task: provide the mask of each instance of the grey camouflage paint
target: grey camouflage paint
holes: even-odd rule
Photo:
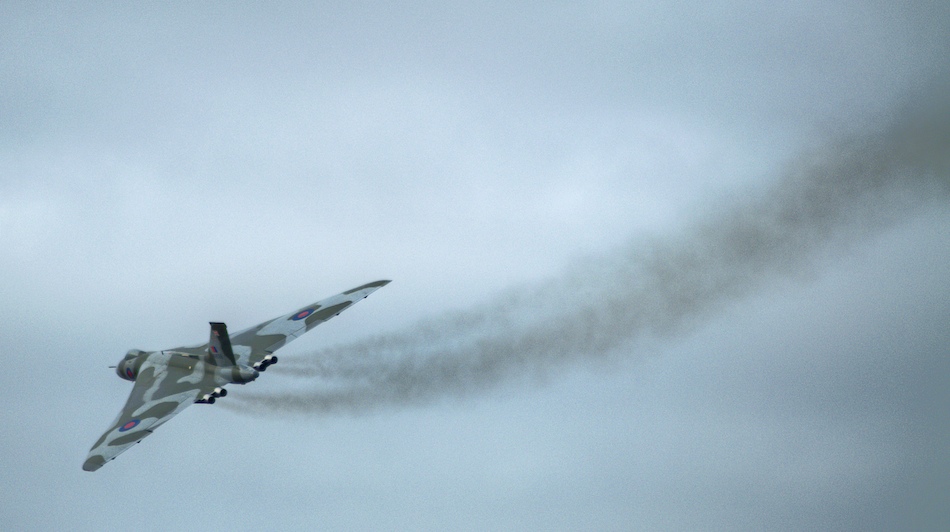
[[[360,286],[239,332],[230,337],[230,349],[233,353],[234,363],[220,350],[229,343],[225,326],[213,322],[209,343],[198,346],[148,352],[136,349],[130,350],[116,368],[117,375],[135,383],[127,402],[109,428],[93,445],[83,465],[85,471],[95,471],[154,431],[158,427],[195,402],[214,402],[214,398],[225,395],[223,387],[229,384],[252,382],[271,363],[276,362],[274,352],[318,325],[328,320],[390,282],[385,279]],[[226,336],[217,337],[216,331]]]

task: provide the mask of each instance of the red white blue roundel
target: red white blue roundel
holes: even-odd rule
[[[130,430],[135,427],[140,423],[140,420],[136,419],[134,419],[126,423],[119,428],[119,432],[124,432]]]
[[[291,320],[296,321],[304,319],[311,315],[316,309],[305,309],[292,316]]]
[[[134,379],[135,377],[133,370],[129,367],[128,366],[125,370],[125,373],[130,379]]]

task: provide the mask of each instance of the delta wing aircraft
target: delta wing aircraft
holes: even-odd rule
[[[311,329],[328,320],[390,282],[383,280],[363,285],[229,336],[225,323],[211,322],[210,342],[204,345],[149,352],[134,349],[129,351],[116,367],[119,377],[134,382],[130,397],[113,423],[91,449],[82,468],[87,471],[94,471],[152,433],[155,429],[192,404],[196,403],[211,404],[227,394],[226,384],[245,384],[254,380],[269,366],[278,362],[274,352]]]

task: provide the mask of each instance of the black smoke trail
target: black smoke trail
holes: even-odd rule
[[[928,201],[946,202],[950,187],[950,115],[946,101],[907,110],[885,125],[825,145],[788,164],[769,188],[749,192],[748,196],[695,223],[678,237],[664,240],[640,240],[574,266],[559,278],[531,287],[511,290],[475,308],[419,323],[405,330],[323,350],[298,359],[285,360],[271,371],[308,379],[304,390],[267,394],[240,394],[232,408],[243,412],[300,413],[364,412],[386,407],[421,404],[476,393],[516,379],[544,375],[566,365],[611,356],[638,357],[631,345],[638,338],[668,336],[688,327],[726,303],[750,293],[772,278],[793,275],[808,268],[818,254],[851,244],[901,218]]]

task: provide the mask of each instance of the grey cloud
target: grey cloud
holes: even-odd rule
[[[853,529],[947,528],[947,362],[948,270],[946,184],[936,179],[946,139],[945,88],[926,89],[948,73],[950,2],[742,2],[439,3],[278,2],[262,4],[0,2],[0,322],[3,476],[0,522],[13,529],[215,528],[440,529]],[[282,363],[212,408],[191,408],[101,477],[79,470],[84,454],[129,393],[108,367],[130,347],[155,349],[205,340],[210,319],[248,326],[326,294],[378,277],[396,280],[377,296],[281,352]],[[181,505],[183,477],[194,478],[198,499],[247,492],[251,508],[236,522],[234,504]],[[149,514],[126,507],[130,492],[149,500]],[[224,406],[251,408],[253,416],[232,415]],[[271,409],[258,402],[279,396],[288,401]]]

